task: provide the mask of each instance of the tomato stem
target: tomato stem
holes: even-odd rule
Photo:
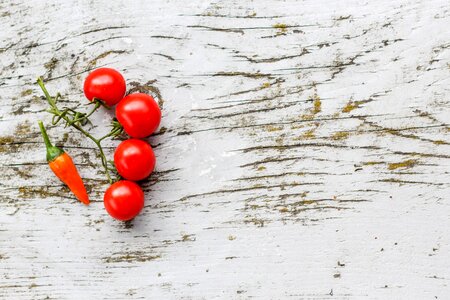
[[[93,109],[87,114],[81,114],[71,109],[65,109],[64,111],[60,111],[56,105],[56,99],[61,96],[58,94],[56,98],[52,98],[47,90],[41,77],[36,80],[38,84],[42,90],[51,109],[48,111],[54,115],[53,124],[57,123],[62,119],[65,121],[67,126],[72,126],[96,144],[98,148],[105,174],[109,183],[114,183],[110,175],[111,170],[108,166],[108,162],[103,150],[101,143],[101,141],[108,137],[112,136],[116,136],[118,133],[116,128],[113,128],[110,133],[98,139],[93,136],[87,131],[81,127],[81,121],[88,120],[88,117],[92,115],[101,105],[101,103],[99,100],[95,100],[95,105]],[[40,121],[39,125],[43,134],[47,149],[51,144],[45,131],[45,129]],[[69,112],[74,116],[71,119],[69,116]]]
[[[93,109],[87,114],[80,114],[84,116],[77,118],[76,118],[67,125],[71,126],[75,123],[85,124],[81,121],[87,121],[90,116],[101,106],[101,103],[97,100],[95,100],[95,105]],[[77,113],[78,112],[75,112],[75,116]]]

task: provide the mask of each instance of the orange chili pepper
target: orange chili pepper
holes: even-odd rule
[[[69,188],[77,198],[78,200],[87,205],[90,203],[88,195],[85,187],[76,167],[73,162],[70,156],[60,148],[52,145],[49,139],[46,131],[42,121],[39,121],[39,126],[44,139],[47,151],[47,160],[51,169],[58,178],[69,187]]]

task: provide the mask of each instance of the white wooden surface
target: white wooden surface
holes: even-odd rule
[[[5,1],[0,2],[0,169],[0,297],[7,299],[432,299],[450,299],[449,121],[450,69],[450,5],[449,1],[267,1],[55,1]],[[81,85],[89,69],[106,65],[123,71],[131,87],[159,96],[163,112],[162,131],[149,139],[157,155],[157,171],[145,185],[146,205],[141,215],[131,223],[114,222],[103,209],[102,196],[106,187],[92,143],[70,129],[50,128],[49,134],[73,156],[88,186],[93,202],[88,208],[76,202],[65,187],[54,178],[45,162],[45,153],[36,120],[51,121],[34,79],[43,75],[51,92],[61,91],[69,107],[85,102]],[[99,113],[92,130],[100,135],[111,116],[107,112]],[[112,157],[117,141],[107,141],[108,155]]]

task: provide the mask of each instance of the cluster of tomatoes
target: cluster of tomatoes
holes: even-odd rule
[[[114,164],[120,176],[124,179],[114,183],[107,190],[104,196],[104,205],[108,213],[114,218],[124,221],[134,218],[144,208],[144,194],[141,188],[136,182],[145,179],[153,172],[156,162],[154,153],[151,146],[142,139],[152,134],[159,126],[161,119],[161,111],[155,100],[149,95],[141,93],[135,93],[125,96],[126,90],[126,83],[122,74],[112,68],[99,68],[90,73],[84,81],[84,94],[91,101],[100,100],[111,108],[116,105],[115,112],[116,118],[130,138],[121,142],[114,152]]]

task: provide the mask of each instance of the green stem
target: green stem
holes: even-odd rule
[[[98,140],[100,142],[106,138],[113,136],[119,133],[122,130],[119,128],[113,128],[108,134],[102,137]]]
[[[38,121],[39,126],[46,146],[46,157],[48,162],[51,162],[64,153],[64,151],[60,148],[52,145],[50,141],[45,128],[42,121]]]
[[[98,101],[96,101],[95,104],[94,108],[87,114],[84,116],[75,120],[71,121],[68,125],[70,125],[70,126],[78,122],[79,123],[81,124],[81,120],[82,121],[89,118],[101,105],[102,104]]]
[[[38,84],[42,90],[50,106],[52,107],[53,111],[52,113],[65,120],[69,125],[73,127],[79,131],[94,142],[97,146],[99,150],[102,163],[105,173],[109,183],[113,183],[111,177],[109,173],[110,171],[107,164],[107,160],[101,145],[101,140],[108,136],[103,137],[99,140],[94,137],[80,126],[77,124],[73,123],[73,121],[58,109],[53,99],[48,92],[41,77],[36,80]],[[89,116],[101,105],[97,102],[92,112],[90,112],[88,116]],[[47,140],[49,141],[47,135]],[[41,128],[41,122],[40,125]],[[43,124],[42,127],[43,129]],[[45,128],[44,131],[45,133]],[[45,141],[45,136],[44,139]]]
[[[45,86],[41,77],[38,77],[37,82],[38,84],[41,88],[48,102],[52,107],[57,109],[54,102],[52,98],[48,92]]]
[[[97,140],[93,142],[95,142],[99,150],[101,158],[103,169],[104,167],[105,173],[106,175],[109,183],[113,183],[109,173],[109,169],[107,164],[107,160],[100,142],[101,141]]]
[[[95,104],[94,108],[84,117],[82,118],[81,119],[90,117],[101,105],[102,104],[98,101],[96,101]]]
[[[38,122],[44,141],[45,144],[47,149],[53,146],[50,141],[47,133],[42,121],[39,120]]]

